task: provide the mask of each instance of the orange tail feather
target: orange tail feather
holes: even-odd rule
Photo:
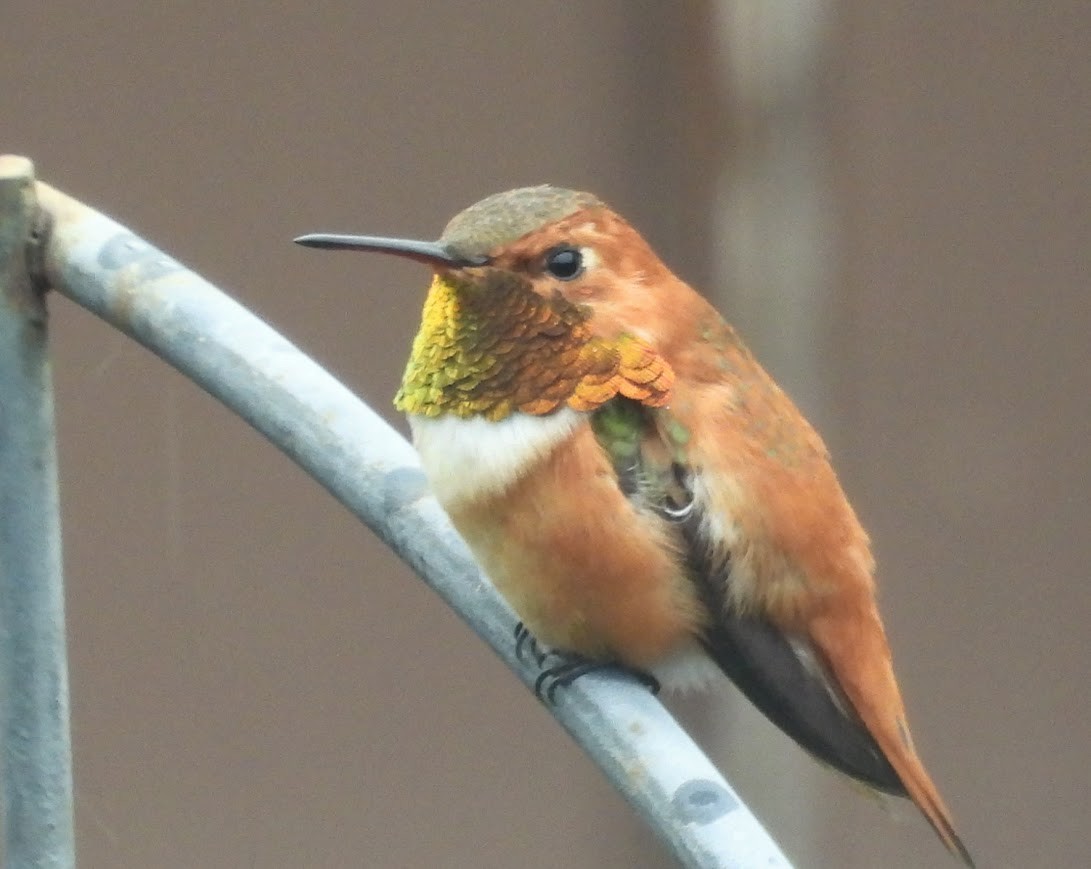
[[[862,612],[858,611],[848,618],[845,609],[837,609],[814,618],[809,626],[812,639],[837,683],[901,780],[910,798],[919,809],[948,850],[968,867],[975,865],[969,852],[954,829],[950,813],[914,748],[906,720],[904,705],[893,671],[889,647],[873,601],[869,601]]]

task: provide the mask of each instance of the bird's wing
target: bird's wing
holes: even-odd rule
[[[669,409],[648,407],[619,396],[594,412],[593,425],[598,441],[610,457],[623,491],[639,509],[655,512],[673,526],[692,579],[710,616],[702,641],[711,657],[739,689],[779,728],[820,761],[873,788],[890,794],[905,795],[904,785],[873,738],[843,696],[804,637],[788,636],[759,614],[740,614],[731,603],[731,561],[720,558],[707,530],[713,526],[702,513],[702,504],[694,494],[694,469],[687,465],[684,448],[671,442]]]

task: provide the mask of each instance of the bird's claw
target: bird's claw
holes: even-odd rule
[[[553,652],[552,655],[558,658],[557,663],[543,669],[536,679],[534,685],[534,692],[540,701],[552,704],[556,703],[556,693],[559,688],[566,687],[582,676],[588,673],[606,669],[620,671],[633,677],[654,694],[658,694],[661,687],[659,681],[650,673],[610,662],[596,661],[576,655]]]
[[[523,622],[518,622],[513,633],[516,642],[515,649],[515,655],[518,660],[522,661],[524,651],[528,651],[537,665],[541,667],[550,653],[542,650],[533,634],[526,627]]]
[[[524,653],[529,652],[535,663],[542,669],[534,682],[534,693],[541,702],[555,703],[557,689],[567,686],[585,674],[604,669],[618,670],[631,676],[655,694],[659,693],[661,687],[659,681],[648,672],[606,661],[596,661],[576,654],[542,649],[537,640],[521,620],[516,625],[513,632],[516,659],[524,661]],[[543,668],[544,663],[551,657],[557,659],[551,666]]]

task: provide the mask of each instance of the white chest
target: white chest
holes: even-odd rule
[[[461,418],[453,415],[434,417],[412,415],[408,417],[415,445],[434,494],[443,506],[449,507],[486,496],[502,493],[585,421],[586,416],[565,408],[549,415],[537,416],[516,413],[501,421],[492,422],[480,417]]]

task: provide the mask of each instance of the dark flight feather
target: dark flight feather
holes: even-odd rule
[[[653,511],[676,528],[686,554],[690,576],[710,613],[718,613],[701,640],[711,658],[753,704],[773,723],[819,761],[875,789],[892,795],[906,796],[905,787],[875,741],[826,676],[818,660],[763,618],[733,612],[728,600],[730,564],[715,564],[709,554],[713,547],[702,537],[706,526],[688,483],[690,472],[671,449],[658,440],[657,428],[651,415],[669,413],[666,409],[653,410],[621,397],[594,414],[593,424],[599,443],[611,458],[621,490],[641,509]]]

